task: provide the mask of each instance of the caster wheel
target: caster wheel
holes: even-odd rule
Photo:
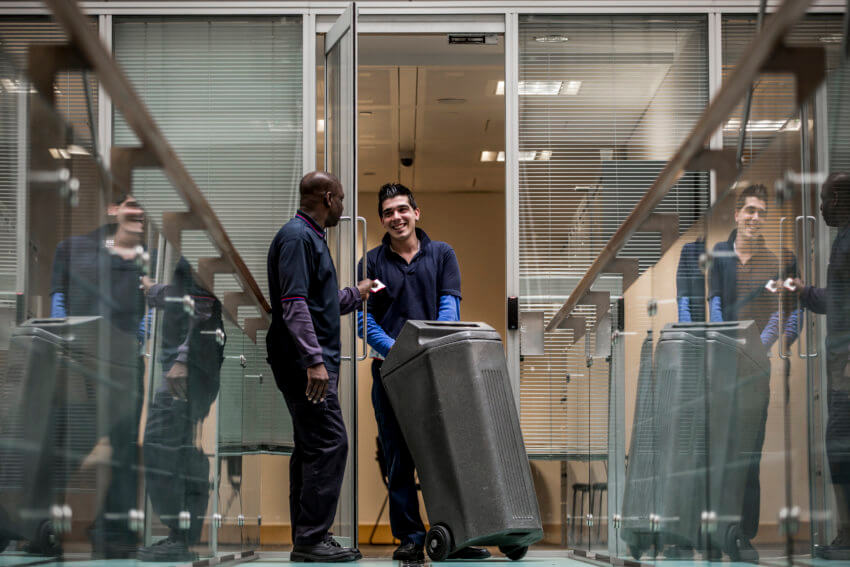
[[[27,553],[50,556],[58,556],[62,555],[62,549],[59,537],[55,531],[53,524],[49,521],[44,521],[40,525],[35,539],[27,549]]]
[[[528,548],[527,546],[499,546],[499,551],[503,553],[507,557],[512,560],[517,561],[523,558],[527,554]]]
[[[426,535],[425,542],[425,549],[430,559],[435,562],[438,562],[446,560],[452,548],[453,544],[451,532],[446,526],[438,524],[432,527]]]
[[[636,545],[629,545],[628,547],[630,555],[636,560],[640,560],[644,553],[644,549]]]

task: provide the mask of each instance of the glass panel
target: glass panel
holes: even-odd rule
[[[328,230],[328,243],[337,269],[339,289],[356,284],[356,228],[355,224],[357,191],[355,181],[354,143],[355,83],[356,65],[353,28],[349,28],[342,36],[325,54],[325,80],[327,84],[325,104],[325,168],[340,179],[345,193],[343,217],[337,227]],[[342,360],[338,380],[338,396],[348,435],[349,447],[344,478],[333,529],[334,535],[345,546],[357,546],[356,465],[357,444],[356,440],[357,404],[356,369],[357,338],[354,317],[343,317],[341,328]],[[356,11],[351,7],[340,19],[356,18]]]
[[[846,471],[846,459],[849,430],[845,422],[847,398],[846,375],[846,336],[848,277],[844,266],[846,255],[846,214],[841,200],[849,188],[847,178],[850,166],[847,138],[850,117],[847,94],[850,83],[850,69],[846,63],[830,75],[825,88],[815,101],[815,161],[819,175],[809,184],[812,201],[817,205],[811,208],[814,217],[810,250],[812,261],[806,264],[802,277],[805,283],[818,287],[819,291],[805,290],[802,305],[806,309],[802,327],[811,339],[804,344],[800,356],[807,356],[808,425],[810,496],[811,513],[804,509],[802,518],[811,517],[811,530],[801,530],[800,539],[810,534],[812,547],[802,545],[794,549],[801,555],[813,554],[815,561],[830,560],[850,561],[847,545],[850,541],[850,504]],[[833,193],[839,194],[837,203]]]
[[[520,155],[519,168],[519,266],[522,316],[541,317],[546,325],[694,124],[708,102],[706,18],[702,16],[527,16],[520,19],[519,68]],[[623,278],[605,274],[593,286],[594,298],[576,309],[573,317],[542,337],[544,350],[521,353],[521,416],[526,446],[532,458],[563,460],[560,508],[541,501],[542,515],[560,516],[562,545],[594,552],[617,553],[616,538],[608,538],[609,501],[621,502],[622,483],[613,486],[611,474],[624,475],[625,448],[608,458],[613,434],[622,448],[628,440],[622,414],[608,414],[613,385],[625,382],[624,373],[637,368],[637,357],[631,358],[633,334],[616,348],[627,348],[627,363],[618,367],[608,364],[611,331],[618,322],[610,308],[624,292]],[[699,217],[709,198],[708,175],[694,173],[686,174],[657,211],[675,219],[677,228],[687,230]],[[637,270],[645,270],[660,258],[661,238],[656,231],[636,234],[622,255]],[[647,296],[637,318],[621,312],[633,333],[645,334]]]

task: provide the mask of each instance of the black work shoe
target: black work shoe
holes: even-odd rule
[[[337,545],[333,545],[327,540],[313,545],[295,545],[290,555],[290,561],[295,562],[342,562],[355,561],[358,557],[350,550]]]
[[[334,547],[339,548],[346,550],[355,556],[354,559],[357,560],[362,559],[362,554],[358,548],[344,547],[338,542],[329,534],[326,540],[330,545]]]
[[[482,560],[491,557],[491,553],[486,548],[470,547],[465,547],[448,555],[448,559]]]
[[[417,545],[411,541],[406,543],[402,543],[393,553],[392,560],[407,561],[424,561],[423,545]]]
[[[743,538],[739,538],[736,543],[738,548],[739,558],[740,561],[752,561],[750,562],[758,561],[759,555],[756,549],[752,545],[749,539]]]
[[[189,562],[198,560],[198,554],[191,551],[183,538],[177,538],[170,536],[167,538],[159,541],[152,545],[139,548],[136,556],[138,560],[151,562],[164,561]]]

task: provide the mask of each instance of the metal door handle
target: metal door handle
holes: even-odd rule
[[[368,251],[367,234],[367,222],[365,218],[359,216],[355,218],[358,224],[362,223],[362,262],[363,268],[362,279],[367,279],[367,255]],[[362,356],[358,356],[356,360],[361,361],[365,360],[368,356],[367,329],[368,299],[367,295],[367,300],[362,302],[363,312],[363,330],[362,334],[363,352]]]
[[[808,310],[802,310],[801,317],[802,321],[798,319],[798,339],[797,354],[800,359],[816,358],[818,354],[815,340],[815,347],[811,345],[812,337],[810,331],[813,327],[811,324],[812,313]],[[809,269],[811,263],[809,238],[810,234],[808,225],[816,229],[817,223],[816,217],[809,215],[805,216],[801,215],[796,217],[795,222],[795,233],[799,225],[802,225],[802,242],[801,249],[803,253],[802,264],[804,268],[801,275],[805,276]],[[802,327],[806,329],[806,353],[802,353],[802,345],[803,341],[800,335]],[[812,278],[805,278],[808,280]]]
[[[342,231],[338,224],[337,229],[337,260],[336,264],[338,267],[341,262],[342,256],[342,237],[341,239]],[[339,223],[346,222],[351,222],[353,217],[344,215],[339,218]],[[340,357],[342,361],[349,361],[353,360],[356,356],[341,355]]]
[[[784,331],[783,312],[783,295],[781,292],[784,288],[778,281],[776,287],[779,293],[777,293],[777,304],[779,317],[778,326],[778,340],[779,344],[778,353],[781,359],[786,360],[790,358],[789,354],[786,351],[786,340]],[[780,218],[779,229],[780,269],[782,268],[782,254],[784,239],[784,224],[788,219],[784,216]],[[782,280],[782,274],[779,274],[781,283]],[[799,334],[799,321],[798,323],[798,336]]]

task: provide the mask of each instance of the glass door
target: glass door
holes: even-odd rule
[[[357,251],[356,224],[353,220],[357,210],[356,165],[356,82],[357,68],[355,30],[357,9],[353,1],[325,36],[325,169],[339,178],[345,192],[343,216],[338,226],[328,231],[328,242],[336,264],[340,288],[356,284]],[[341,328],[342,360],[339,377],[339,397],[348,434],[349,446],[345,475],[333,530],[335,536],[344,546],[357,546],[357,505],[356,501],[357,479],[357,437],[356,433],[357,415],[357,346],[356,319],[349,315],[343,317]]]

